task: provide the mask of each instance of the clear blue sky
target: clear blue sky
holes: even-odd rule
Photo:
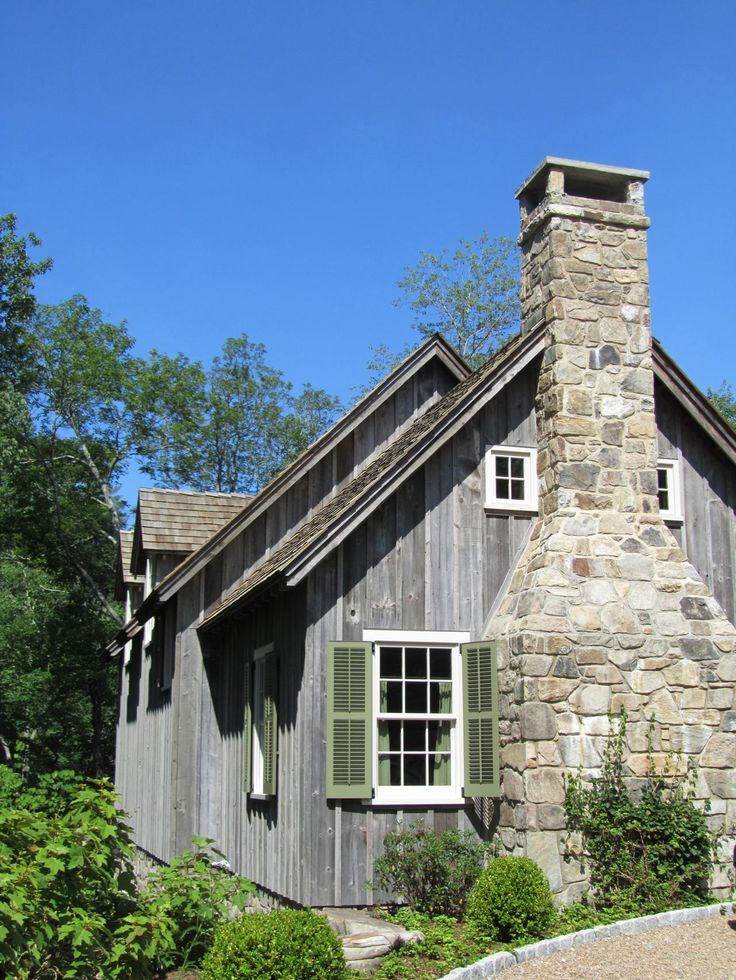
[[[736,264],[732,215],[736,153],[734,49],[736,4],[651,0],[564,0],[523,3],[486,0],[341,0],[100,2],[96,0],[0,0],[0,147],[0,212],[16,211],[21,231],[37,231],[55,265],[39,286],[41,300],[55,302],[81,291],[112,320],[126,320],[143,353],[152,347],[208,360],[228,337],[244,332],[267,345],[271,360],[297,387],[307,381],[345,397],[365,382],[369,344],[402,345],[412,338],[409,311],[393,309],[396,281],[421,250],[436,251],[481,233],[516,235],[519,223],[513,191],[545,154],[651,169],[647,193],[654,333],[700,387],[736,380],[736,324],[732,305]]]

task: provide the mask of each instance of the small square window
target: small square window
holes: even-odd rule
[[[666,522],[677,523],[682,523],[683,517],[681,494],[680,466],[679,460],[669,459],[659,459],[657,465],[657,492],[660,515]]]
[[[495,446],[488,449],[486,456],[486,491],[485,508],[495,510],[537,512],[537,493],[536,449],[530,448]]]

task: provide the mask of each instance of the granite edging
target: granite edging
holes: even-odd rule
[[[654,929],[688,923],[733,911],[733,902],[726,902],[712,905],[670,911],[621,921],[607,925],[598,926],[520,947],[512,951],[506,951],[494,954],[466,967],[459,967],[444,976],[441,980],[479,980],[496,975],[520,963],[558,952],[574,949],[601,940],[623,935],[637,935]]]

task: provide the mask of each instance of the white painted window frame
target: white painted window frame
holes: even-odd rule
[[[533,447],[497,446],[487,446],[485,457],[485,509],[510,513],[538,513],[538,504],[537,449]],[[500,456],[512,458],[522,459],[524,464],[524,500],[519,500],[496,497],[496,461]]]
[[[255,648],[252,659],[253,674],[252,695],[252,738],[251,778],[252,788],[249,798],[257,800],[271,799],[269,795],[264,793],[263,779],[264,775],[264,767],[263,750],[261,738],[264,708],[264,669],[266,659],[274,654],[274,642]]]
[[[363,640],[373,643],[373,681],[372,704],[373,731],[372,782],[374,789],[373,805],[402,807],[413,806],[460,806],[464,804],[462,793],[464,768],[462,728],[463,691],[460,645],[470,641],[470,633],[462,631],[367,630],[363,630]],[[432,720],[451,721],[450,748],[452,783],[446,787],[388,787],[379,785],[378,760],[378,721],[386,719],[399,720],[426,719],[428,715],[397,714],[385,715],[380,712],[379,650],[382,645],[412,646],[421,647],[438,646],[451,647],[452,709],[450,714],[431,715]]]
[[[657,472],[664,470],[666,474],[668,495],[671,506],[665,510],[660,509],[660,515],[666,523],[680,524],[684,523],[684,516],[682,496],[681,463],[679,459],[673,459],[659,458],[657,462]]]

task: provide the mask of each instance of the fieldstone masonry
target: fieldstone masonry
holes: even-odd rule
[[[644,172],[547,158],[518,191],[521,207],[523,330],[545,324],[546,340],[537,393],[538,466],[540,517],[488,633],[498,638],[503,782],[499,833],[508,852],[527,854],[542,865],[561,900],[576,900],[585,886],[580,868],[561,861],[566,771],[596,775],[609,731],[609,714],[625,706],[630,720],[627,764],[633,779],[645,775],[648,729],[653,718],[654,762],[664,766],[671,751],[698,768],[697,796],[711,801],[713,822],[734,824],[736,816],[736,712],[732,701],[736,670],[736,632],[659,515],[656,478],[657,453],[646,247],[647,219],[643,203]],[[724,889],[728,879],[720,872],[714,885]]]

